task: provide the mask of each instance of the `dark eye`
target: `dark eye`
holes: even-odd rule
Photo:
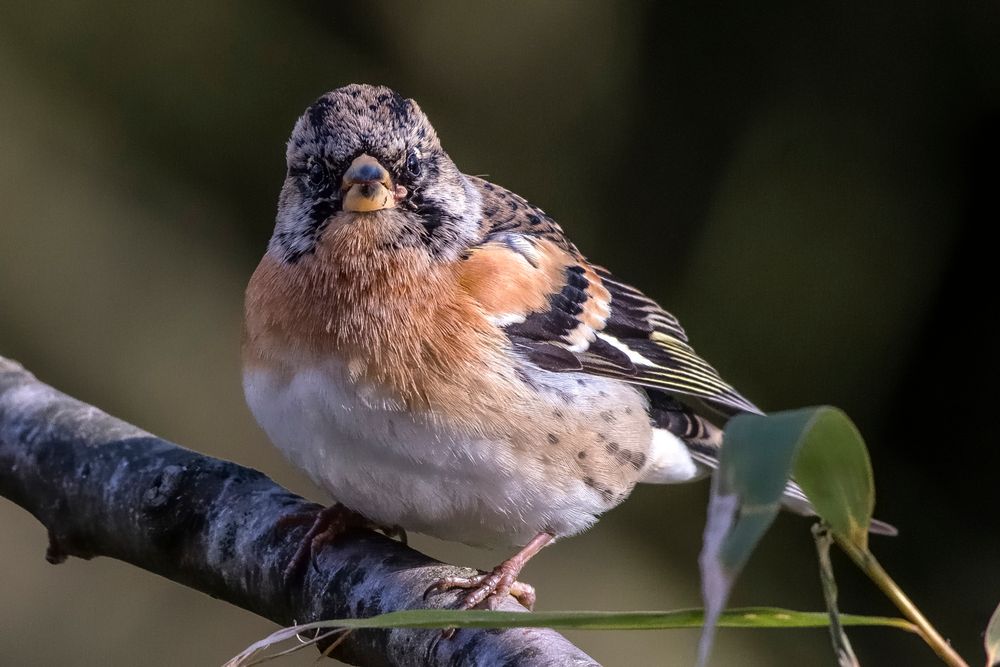
[[[307,180],[312,187],[319,187],[326,183],[328,179],[328,171],[324,162],[318,158],[310,157],[307,163],[305,174]]]
[[[412,149],[409,153],[407,157],[405,166],[407,171],[410,176],[415,176],[419,175],[421,167],[420,159],[421,155],[418,149]]]

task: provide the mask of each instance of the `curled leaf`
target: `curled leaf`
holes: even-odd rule
[[[840,409],[823,406],[766,415],[738,415],[727,424],[718,469],[714,475],[702,551],[699,561],[702,574],[702,588],[707,617],[699,648],[699,666],[706,663],[714,635],[714,620],[723,610],[736,578],[757,544],[777,515],[788,478],[793,475],[831,532],[865,551],[874,503],[873,475],[865,444],[853,423]]]

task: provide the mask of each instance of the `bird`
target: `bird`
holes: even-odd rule
[[[717,466],[724,433],[717,424],[740,413],[763,414],[696,353],[680,321],[645,294],[583,256],[552,217],[514,192],[479,177],[464,174],[443,148],[435,129],[417,103],[384,86],[353,84],[335,89],[312,103],[296,121],[286,149],[287,173],[279,195],[274,232],[246,290],[242,349],[244,393],[250,410],[271,441],[336,501],[316,517],[294,561],[358,522],[392,531],[414,531],[449,541],[517,551],[490,572],[439,580],[428,592],[463,589],[461,607],[492,606],[509,594],[530,608],[535,602],[534,588],[518,580],[523,565],[546,545],[582,532],[627,498],[637,484],[677,484],[702,479]],[[789,481],[783,500],[786,507],[805,515],[814,513],[800,487]]]

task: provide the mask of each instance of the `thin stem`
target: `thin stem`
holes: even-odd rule
[[[968,665],[943,637],[935,629],[914,604],[892,579],[869,551],[859,548],[840,535],[834,534],[834,539],[845,552],[867,575],[910,621],[914,623],[924,640],[944,662],[952,667],[968,667]]]
[[[830,632],[832,644],[840,667],[861,667],[840,620],[837,602],[838,592],[830,557],[830,549],[833,539],[827,527],[822,522],[813,526],[813,533],[816,543],[820,568],[820,575],[823,592],[830,620]]]

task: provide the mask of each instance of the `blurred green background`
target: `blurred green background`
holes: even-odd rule
[[[242,290],[270,234],[287,135],[297,115],[322,92],[349,82],[385,83],[420,101],[459,167],[510,187],[557,217],[587,255],[645,289],[681,318],[699,351],[766,410],[833,402],[855,417],[871,448],[879,493],[877,515],[898,525],[901,535],[872,544],[891,573],[973,665],[981,661],[980,635],[1000,595],[1000,544],[996,474],[1000,458],[989,424],[997,359],[995,326],[988,323],[1000,183],[1000,4],[984,3],[661,3],[559,2],[510,4],[266,2],[4,2],[0,11],[0,353],[17,359],[55,386],[188,447],[260,468],[301,493],[324,499],[267,444],[242,403],[238,351]],[[44,531],[29,515],[0,501],[0,665],[215,665],[274,627],[238,609],[109,559],[46,565]],[[546,550],[523,574],[539,588],[540,609],[658,609],[699,605],[697,566],[707,484],[644,488],[587,534]],[[765,539],[736,588],[733,603],[823,608],[808,521],[783,516]],[[833,665],[825,631],[721,631],[716,665]],[[573,639],[608,665],[693,664],[697,634],[576,634]],[[864,664],[936,664],[919,640],[893,631],[857,629],[850,633]],[[840,558],[841,609],[876,614],[893,610]],[[418,539],[417,546],[438,557],[489,567],[504,556]],[[308,654],[284,664],[312,664]]]

